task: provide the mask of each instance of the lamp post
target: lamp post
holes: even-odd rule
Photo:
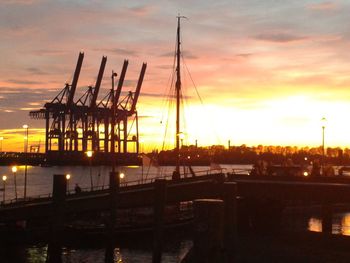
[[[70,174],[66,174],[67,186],[68,194],[69,192],[69,181],[71,177],[71,175]]]
[[[89,165],[90,175],[91,191],[93,190],[93,186],[92,171],[92,161],[93,151],[87,151],[86,154],[89,160]]]
[[[3,205],[5,202],[5,196],[6,184],[7,176],[5,175],[2,176],[3,184]]]
[[[116,119],[117,105],[116,96],[117,98],[120,94],[118,95],[115,90],[115,78],[116,78],[118,74],[116,72],[112,71],[112,92],[111,90],[112,98],[112,108],[111,129],[111,156],[112,170],[110,174],[113,176],[113,180],[116,179],[115,185],[113,187],[111,184],[111,179],[109,184],[110,192],[113,193],[112,196],[116,194],[119,190],[120,182],[120,178],[119,173],[120,172],[116,171],[117,167],[116,163],[115,146],[115,142],[116,138],[115,133]],[[117,92],[119,91],[120,92],[119,86],[118,85]],[[115,218],[115,215],[112,215],[111,218]]]
[[[5,137],[0,137],[0,152],[2,152],[2,145],[4,138]]]
[[[18,167],[14,166],[13,165],[12,170],[14,177],[14,183],[15,197],[16,202],[17,200],[17,185],[16,178],[17,168]]]
[[[115,147],[115,125],[116,119],[115,119],[117,104],[116,106],[115,95],[115,77],[117,77],[117,73],[113,71],[112,72],[112,109],[111,128],[111,156],[112,168],[112,172],[113,176],[115,175],[116,171],[116,166]],[[118,180],[119,182],[119,177]]]
[[[27,160],[28,144],[29,128],[30,127],[26,124],[24,124],[23,127],[24,130],[25,128],[25,143],[24,147],[25,161],[24,178],[24,201],[26,198],[27,182]]]
[[[321,166],[322,170],[322,175],[324,175],[325,156],[325,129],[326,121],[327,121],[325,117],[324,116],[321,120],[322,128],[322,162]]]
[[[29,126],[26,124],[25,124],[21,127],[23,127],[25,133],[24,142],[24,152],[26,153],[28,150],[28,134]]]
[[[122,171],[119,175],[120,180],[122,183],[122,181],[125,177],[125,175]]]
[[[183,145],[183,141],[185,136],[183,132],[178,133],[177,135],[179,138],[181,142],[181,146],[180,144],[182,150]]]

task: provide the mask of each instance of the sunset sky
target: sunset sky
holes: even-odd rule
[[[106,55],[108,59],[99,100],[110,90],[111,70],[120,71],[124,59],[129,59],[129,67],[124,91],[134,90],[142,62],[147,62],[148,66],[137,109],[141,117],[140,122],[141,141],[145,151],[160,147],[164,136],[165,121],[161,117],[167,113],[163,98],[169,87],[168,81],[172,71],[176,32],[176,17],[179,12],[189,18],[182,21],[182,41],[185,61],[203,101],[199,100],[189,77],[184,71],[185,118],[184,143],[193,144],[197,138],[199,145],[224,144],[231,139],[231,145],[281,145],[316,146],[321,144],[321,118],[326,116],[326,146],[350,147],[350,28],[349,23],[350,1],[278,1],[274,0],[194,1],[102,1],[94,0],[86,1],[2,0],[0,11],[0,136],[4,137],[3,150],[23,150],[23,123],[30,124],[31,142],[44,141],[44,121],[29,120],[28,111],[40,108],[64,87],[65,82],[71,82],[79,51],[84,51],[85,57],[78,85],[77,98],[89,85],[94,85],[102,55]]]

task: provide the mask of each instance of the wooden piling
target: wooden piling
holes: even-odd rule
[[[50,233],[47,256],[47,263],[58,263],[62,262],[62,244],[63,238],[62,234],[64,231],[64,224],[65,202],[66,197],[67,183],[66,178],[64,174],[55,174],[53,177],[52,207]]]
[[[234,261],[235,252],[237,244],[238,228],[237,221],[237,183],[231,182],[227,182],[229,183],[224,183],[223,187],[223,191],[224,211],[224,246],[226,254],[226,259],[227,257],[229,263]]]
[[[154,185],[154,227],[153,246],[152,263],[161,263],[163,244],[163,237],[164,217],[164,213],[166,201],[166,180],[162,179],[156,179]]]
[[[332,216],[333,212],[332,205],[328,202],[324,202],[322,205],[322,233],[324,233],[326,235],[332,234]]]
[[[120,183],[119,172],[114,172],[116,173],[111,172],[109,177],[109,181],[110,209],[110,214],[108,220],[107,218],[106,227],[106,242],[105,259],[105,263],[114,262],[114,256],[115,242],[114,237],[116,217],[117,202],[117,198],[119,190]]]
[[[193,250],[194,254],[194,258],[193,262],[200,263],[224,262],[223,252],[222,254],[224,243],[224,203],[222,200],[212,199],[199,199],[194,201],[194,214],[195,218],[194,223],[195,223],[194,244]]]

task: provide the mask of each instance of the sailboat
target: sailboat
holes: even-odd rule
[[[180,123],[181,109],[180,104],[182,100],[182,96],[181,65],[181,56],[182,58],[181,49],[181,19],[187,19],[187,17],[178,15],[177,18],[177,26],[176,49],[175,55],[176,61],[176,70],[175,68],[176,76],[175,86],[176,108],[176,121],[175,144],[175,151],[176,159],[175,170],[173,171],[172,178],[174,180],[178,180],[181,178],[180,171],[181,160],[180,147],[180,136],[183,135],[183,131],[181,129]],[[195,173],[190,164],[186,164],[192,177],[195,177]],[[221,166],[219,169],[213,169],[222,172]],[[198,90],[197,92],[199,97]],[[186,178],[186,173],[185,176]]]
[[[181,61],[181,36],[180,32],[181,28],[181,19],[187,19],[187,17],[178,15],[177,18],[177,27],[176,48],[175,52],[176,66],[175,70],[176,76],[175,86],[176,108],[176,112],[175,123],[176,127],[175,134],[175,148],[174,150],[176,158],[175,165],[175,169],[172,174],[172,179],[177,180],[181,178],[180,173],[180,166],[181,162],[180,157],[180,137],[183,133],[182,134],[180,125],[181,91],[182,87],[181,78],[181,67],[180,69]],[[147,156],[143,156],[143,163],[149,163],[148,159],[151,159]],[[190,168],[191,172],[194,171]]]
[[[175,98],[175,141],[175,146],[173,152],[164,158],[160,155],[158,155],[159,161],[158,159],[157,164],[166,165],[175,165],[175,168],[171,176],[172,180],[178,180],[182,178],[186,178],[188,174],[192,177],[197,176],[190,165],[190,158],[183,159],[184,156],[181,150],[183,146],[182,143],[182,137],[185,133],[181,125],[181,114],[184,114],[181,110],[181,104],[183,100],[182,91],[182,78],[181,65],[185,62],[180,60],[183,58],[181,47],[182,43],[181,36],[181,19],[187,19],[187,17],[178,15],[177,18],[177,27],[174,63],[172,79],[170,90],[171,91],[168,96],[169,112],[174,109],[173,99]],[[205,156],[201,155],[202,161],[195,160],[195,163],[201,165],[207,165],[211,164],[209,156]],[[153,160],[158,157],[152,156],[143,156],[143,164],[148,165],[148,172],[150,166],[152,166],[152,162],[148,161],[149,159]],[[222,172],[222,169],[217,163],[215,168],[210,165],[210,170],[214,170]],[[197,95],[202,104],[203,103],[197,90],[196,91]],[[207,170],[202,170],[207,174],[212,172]],[[180,168],[183,168],[183,176],[180,172]],[[168,126],[168,121],[167,123],[165,133],[166,134]],[[165,139],[164,137],[163,148],[164,148]],[[163,177],[168,178],[169,174]],[[158,173],[157,178],[162,173]],[[147,180],[148,173],[147,171],[146,180]],[[191,75],[190,77],[192,82],[193,82]],[[196,141],[196,149],[197,147],[197,139]],[[193,163],[193,159],[191,159],[191,163]],[[195,88],[195,84],[193,83]],[[169,122],[169,115],[168,120]],[[143,172],[142,177],[143,179]]]

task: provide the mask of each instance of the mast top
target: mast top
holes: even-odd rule
[[[187,19],[189,18],[185,16],[181,16],[179,13],[177,17],[178,19],[178,20],[182,18]]]

